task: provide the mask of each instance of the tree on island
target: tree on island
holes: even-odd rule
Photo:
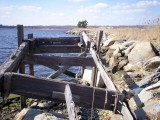
[[[83,20],[85,21],[79,21],[77,25],[79,28],[86,28],[88,24],[87,20]]]

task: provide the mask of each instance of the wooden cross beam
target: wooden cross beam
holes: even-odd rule
[[[61,80],[48,79],[40,77],[36,77],[28,75],[21,74],[15,73],[5,73],[4,78],[5,82],[4,83],[4,90],[7,91],[7,90],[11,92],[10,93],[18,94],[24,96],[32,98],[40,99],[53,100],[60,102],[65,102],[64,92],[65,88],[65,87],[68,83],[72,92],[74,102],[78,105],[84,107],[92,107],[92,103],[93,93],[94,88],[89,86],[84,86],[80,84],[76,84],[71,82],[59,81]],[[115,108],[110,104],[114,104],[115,99],[113,96],[118,93],[119,92],[117,92],[110,90],[106,90],[102,88],[95,88],[95,91],[94,108],[98,108],[103,109],[113,110]],[[107,96],[107,103],[105,100],[105,96]]]
[[[76,45],[41,45],[37,47],[33,47],[32,45],[30,52],[31,53],[80,53],[81,51],[81,47],[80,47]]]
[[[35,38],[34,42],[35,42],[36,47],[37,47],[41,45],[78,45],[78,44],[80,41],[80,37],[57,37],[55,38]]]
[[[55,65],[64,66],[95,66],[95,64],[92,57],[86,57],[70,56],[53,56],[37,55],[27,55],[25,58],[25,62],[31,64],[38,64],[42,65],[47,66],[47,64]]]
[[[70,68],[70,66],[65,66],[63,67],[58,69],[55,73],[51,74],[48,78],[52,78],[53,79],[57,77],[61,74],[65,72],[66,70]],[[84,52],[80,54],[79,57],[85,56],[86,54],[86,52]]]

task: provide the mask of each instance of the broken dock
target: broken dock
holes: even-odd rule
[[[76,105],[84,107],[104,109],[114,111],[115,114],[121,114],[124,120],[131,120],[136,119],[134,115],[130,110],[128,106],[124,95],[119,91],[114,83],[111,79],[108,74],[105,66],[104,61],[100,56],[100,50],[103,31],[99,31],[97,34],[97,39],[96,44],[89,38],[85,32],[82,32],[82,37],[70,37],[48,38],[34,38],[32,34],[28,34],[28,39],[24,40],[23,25],[17,25],[18,47],[16,51],[1,65],[0,70],[0,90],[1,96],[6,100],[10,93],[21,95],[21,107],[24,108],[26,107],[26,97],[30,98],[34,98],[43,100],[49,100],[53,101],[66,103],[67,107],[68,115],[70,120],[78,120],[75,106]],[[89,66],[93,67],[92,74],[92,79],[91,86],[86,86],[79,84],[54,79],[63,73],[70,76],[74,76],[76,75],[68,70],[72,66],[81,66],[81,77],[83,74],[85,66]],[[34,76],[34,66],[36,64],[45,66],[55,70],[56,72],[51,75],[47,78]],[[79,53],[79,56],[57,56],[52,55],[48,56],[43,54],[46,53]],[[106,88],[100,88],[96,87],[98,70],[105,84]],[[29,64],[29,75],[25,75],[25,64]],[[88,51],[91,55],[91,57],[86,56]],[[58,67],[62,65],[64,67]]]

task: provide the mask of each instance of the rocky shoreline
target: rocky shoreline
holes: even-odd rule
[[[114,34],[109,34],[104,32],[103,39],[103,41],[101,49],[101,55],[106,61],[106,62],[109,66],[108,71],[120,91],[121,91],[125,94],[127,99],[128,99],[129,105],[132,111],[137,115],[139,119],[155,119],[159,120],[160,118],[160,55],[160,41],[140,41],[132,39],[133,38],[126,39],[118,38],[120,39],[115,39]],[[96,40],[96,32],[91,31],[87,30],[86,32],[90,39],[94,41]],[[83,30],[75,30],[67,32],[67,34],[71,34],[80,35]]]
[[[139,41],[132,39],[114,39],[114,34],[104,33],[103,38],[101,50],[101,55],[106,61],[109,67],[107,69],[110,76],[112,77],[113,81],[121,92],[123,92],[128,100],[131,110],[137,115],[139,119],[147,119],[156,120],[154,119],[160,120],[160,66],[160,46],[159,41]],[[29,109],[38,111],[39,117],[37,114],[37,119],[47,119],[51,120],[60,119],[52,113],[57,113],[63,115],[64,119],[68,119],[66,107],[65,103],[57,103],[49,101],[33,99],[29,98],[27,100],[27,108]],[[91,111],[92,113],[92,119],[101,120],[108,120],[116,117],[110,118],[114,115],[111,111],[96,109],[93,110],[76,106],[77,113],[80,120],[91,119]],[[8,99],[6,103],[2,107],[2,103],[0,103],[1,106],[0,111],[0,120],[10,120],[14,118],[17,113],[21,111],[20,106],[20,98],[19,96],[12,99]],[[96,32],[91,31],[87,30],[86,32],[90,39],[96,42]],[[72,30],[67,32],[67,34],[81,35],[83,30]],[[79,84],[91,85],[89,81],[84,81]]]

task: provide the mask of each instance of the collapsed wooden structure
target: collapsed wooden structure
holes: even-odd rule
[[[124,120],[130,120],[135,119],[134,115],[130,111],[127,106],[124,100],[124,95],[118,90],[113,82],[108,75],[105,67],[103,61],[99,55],[100,51],[100,45],[102,38],[103,32],[99,31],[97,35],[97,41],[96,45],[92,40],[90,40],[84,31],[81,37],[71,37],[49,38],[33,38],[33,34],[29,34],[27,40],[24,40],[23,25],[17,25],[18,35],[18,49],[4,62],[0,68],[0,90],[2,97],[7,98],[10,93],[21,95],[21,103],[22,107],[25,107],[25,97],[57,101],[58,102],[66,102],[68,113],[70,120],[78,120],[75,108],[75,104],[79,106],[85,107],[105,109],[114,111],[117,114],[122,114]],[[84,71],[83,69],[85,66],[89,66],[93,67],[92,80],[91,86],[84,86],[80,84],[58,80],[54,79],[62,73],[71,76],[75,77],[75,74],[67,70],[70,66],[82,66],[82,75]],[[37,77],[34,76],[34,65],[37,64],[42,65],[53,69],[57,71],[51,75],[47,78]],[[99,71],[102,78],[106,86],[107,89],[94,87],[96,86],[97,71]],[[43,55],[43,53],[79,53],[79,56],[52,56]],[[25,64],[29,64],[29,75],[25,75]],[[92,57],[87,57],[85,53],[90,52]],[[63,67],[57,67],[59,66],[65,66]],[[19,73],[16,72],[19,70]]]

